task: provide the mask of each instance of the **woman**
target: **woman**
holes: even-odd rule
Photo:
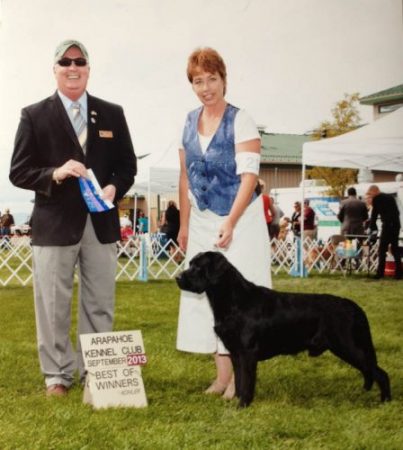
[[[224,97],[226,90],[226,67],[220,55],[214,49],[202,48],[193,52],[188,59],[187,75],[194,91],[203,105],[188,114],[183,133],[180,155],[180,180],[179,189],[180,211],[180,227],[178,242],[182,250],[186,252],[186,265],[197,252],[212,250],[221,251],[228,259],[248,279],[260,285],[271,286],[269,240],[260,196],[255,193],[260,160],[260,137],[256,126],[246,113],[228,103]],[[213,316],[206,296],[182,291],[180,304],[177,343],[178,350],[199,353],[214,353],[217,372],[216,378],[206,392],[221,394],[226,398],[232,398],[235,392],[232,374],[232,365],[227,351],[215,334]]]
[[[169,201],[168,206],[165,212],[165,232],[168,240],[172,240],[173,243],[178,244],[177,239],[178,234],[180,226],[180,214],[175,202],[173,201]]]
[[[167,249],[169,253],[174,260],[179,263],[183,260],[183,256],[181,252],[177,249],[178,243],[177,238],[180,226],[180,213],[174,201],[169,201],[164,217],[165,221],[165,229],[166,237],[168,244]]]

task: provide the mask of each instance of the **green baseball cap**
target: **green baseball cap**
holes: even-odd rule
[[[89,61],[89,59],[88,52],[83,44],[76,40],[68,39],[70,40],[65,40],[63,41],[57,46],[54,57],[54,63],[57,63],[63,56],[67,50],[71,47],[75,47],[79,48],[84,57]]]

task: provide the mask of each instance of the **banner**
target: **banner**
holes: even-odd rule
[[[90,212],[101,212],[109,210],[115,207],[111,201],[102,199],[103,192],[95,176],[95,175],[91,169],[87,169],[87,178],[83,177],[79,177],[79,182],[81,193],[85,201]]]
[[[102,408],[123,406],[132,407],[147,407],[147,400],[141,372],[141,366],[147,363],[141,332],[137,330],[105,333],[84,334],[80,336],[83,357],[87,376],[83,402],[91,404],[96,408]]]

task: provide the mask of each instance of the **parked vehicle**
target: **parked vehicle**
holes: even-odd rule
[[[24,235],[30,235],[31,233],[31,228],[29,221],[19,225],[14,225],[10,227],[11,233],[13,235],[21,236]]]

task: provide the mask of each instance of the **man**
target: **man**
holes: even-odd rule
[[[315,222],[315,214],[314,209],[310,207],[310,203],[309,200],[304,200],[304,226],[303,230],[304,239],[308,237],[311,239],[316,239],[317,232]]]
[[[341,229],[341,234],[346,235],[364,235],[364,222],[368,220],[368,211],[365,203],[357,198],[357,193],[355,187],[350,187],[347,192],[349,197],[341,202],[339,213],[337,216],[339,220],[342,224]]]
[[[301,203],[297,200],[294,204],[294,211],[291,217],[291,229],[294,233],[294,237],[300,237],[301,231]]]
[[[400,224],[399,211],[395,199],[389,194],[382,193],[377,185],[371,185],[367,191],[367,195],[372,204],[372,211],[370,221],[370,226],[371,234],[376,236],[377,228],[376,222],[379,215],[382,222],[382,228],[380,236],[378,256],[378,265],[375,277],[377,279],[384,277],[386,254],[390,243],[391,249],[395,262],[395,279],[402,279],[402,270],[400,253],[398,244],[400,229]]]
[[[116,205],[133,183],[136,172],[136,160],[127,124],[121,107],[94,97],[86,92],[90,69],[87,49],[79,41],[68,40],[62,42],[56,49],[53,69],[57,85],[57,92],[49,98],[23,109],[16,137],[10,172],[10,180],[16,186],[35,191],[35,203],[32,216],[32,232],[35,306],[39,355],[41,369],[44,375],[47,395],[65,395],[73,382],[75,370],[79,370],[80,381],[84,382],[85,376],[79,341],[77,337],[77,354],[73,353],[69,335],[74,269],[77,263],[79,274],[79,309],[78,334],[111,331],[114,311],[115,281],[117,258],[116,243],[120,238],[119,218]],[[103,212],[89,213],[80,191],[79,177],[86,177],[88,168],[92,169],[103,191],[103,198],[114,203],[115,207]]]
[[[9,236],[11,233],[11,228],[14,224],[14,219],[12,214],[11,214],[9,209],[7,208],[4,215],[1,215],[1,212],[0,214],[1,234],[3,236]]]

